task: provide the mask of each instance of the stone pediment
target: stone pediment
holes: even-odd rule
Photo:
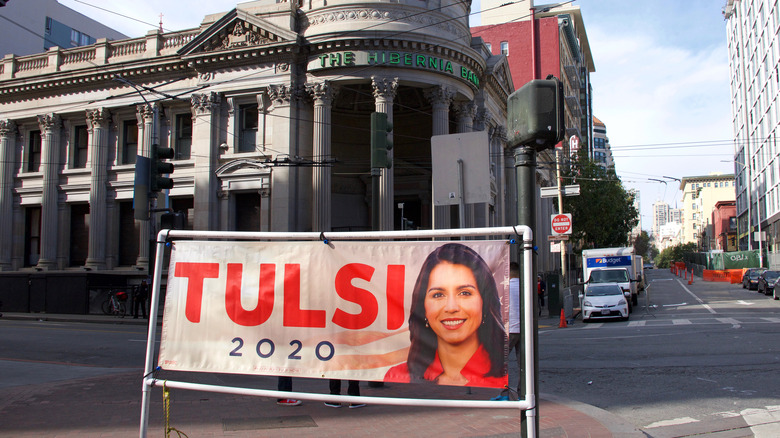
[[[178,54],[184,58],[224,51],[283,44],[288,43],[296,43],[298,39],[297,33],[278,26],[268,21],[240,9],[233,9],[202,32],[185,46],[178,50]]]

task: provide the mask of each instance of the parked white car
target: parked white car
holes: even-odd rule
[[[629,320],[629,314],[628,299],[630,299],[630,291],[624,292],[619,283],[600,283],[596,284],[590,284],[581,299],[583,322],[587,322],[593,319],[610,318],[618,318],[622,320]]]

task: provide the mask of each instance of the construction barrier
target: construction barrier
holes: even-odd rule
[[[703,270],[703,281],[724,282],[728,282],[732,284],[736,284],[742,281],[743,269],[731,269],[727,270]]]

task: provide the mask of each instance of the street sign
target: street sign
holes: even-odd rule
[[[572,232],[572,216],[568,213],[563,214],[557,214],[551,215],[551,228],[554,235],[563,235],[561,234],[570,235]]]
[[[579,148],[580,141],[578,136],[574,135],[572,135],[569,140],[570,152],[572,154],[576,152]]]
[[[560,241],[569,240],[569,235],[562,234],[560,235],[549,235],[548,238],[549,241]]]
[[[549,187],[540,187],[540,198],[556,198],[558,195],[558,186],[553,186]],[[564,196],[580,196],[580,187],[577,183],[576,185],[566,185],[563,192]]]

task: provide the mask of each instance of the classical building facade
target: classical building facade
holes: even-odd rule
[[[187,228],[199,230],[284,231],[371,230],[372,178],[379,184],[380,229],[401,229],[401,214],[396,205],[404,203],[403,217],[420,228],[446,228],[463,222],[467,227],[514,224],[517,210],[512,152],[505,148],[506,99],[513,89],[505,56],[491,54],[479,38],[472,39],[468,24],[469,3],[441,1],[294,3],[263,0],[238,4],[233,11],[206,16],[199,28],[167,33],[152,31],[144,37],[114,41],[100,40],[94,45],[21,57],[6,57],[0,65],[0,181],[0,270],[8,273],[88,271],[148,275],[151,239],[158,226],[159,212],[153,212],[149,221],[134,221],[133,191],[136,156],[148,157],[153,143],[175,149],[174,188],[157,196],[155,208],[185,212]],[[490,202],[470,205],[461,219],[457,208],[432,206],[431,136],[486,130],[490,168]],[[369,138],[371,112],[386,112],[393,125],[392,167],[371,178]]]

